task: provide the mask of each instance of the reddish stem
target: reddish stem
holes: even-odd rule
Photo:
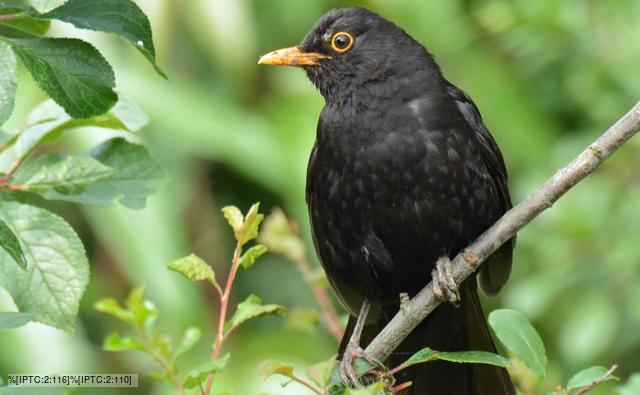
[[[22,163],[23,159],[18,158],[14,161],[11,167],[7,172],[5,175],[0,178],[0,184],[6,184],[13,175],[17,170]]]
[[[224,327],[228,307],[229,297],[231,293],[233,282],[239,266],[239,260],[242,249],[242,245],[238,242],[235,249],[231,267],[225,287],[224,292],[222,292],[219,286],[216,288],[221,296],[220,301],[220,309],[218,321],[218,327],[216,335],[214,349],[211,355],[211,360],[215,360],[219,358],[223,342],[224,342],[227,337],[224,333]],[[210,373],[208,376],[204,395],[209,395],[211,390],[214,377],[214,373]]]
[[[22,12],[19,13],[9,14],[4,15],[0,15],[0,21],[4,21],[21,18],[22,17],[26,14]]]

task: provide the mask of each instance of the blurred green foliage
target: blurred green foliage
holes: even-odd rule
[[[120,208],[81,208],[42,202],[51,209],[65,215],[84,240],[91,262],[92,278],[81,305],[78,332],[75,336],[33,323],[0,336],[0,372],[137,373],[154,370],[147,360],[132,353],[108,353],[101,350],[101,341],[119,326],[91,308],[95,301],[106,296],[122,299],[134,285],[144,284],[146,295],[163,313],[158,322],[178,339],[181,329],[192,325],[206,330],[186,366],[191,367],[207,357],[217,307],[211,290],[191,286],[164,268],[164,264],[193,251],[215,266],[216,273],[224,273],[233,247],[233,237],[217,214],[220,207],[233,203],[244,210],[259,199],[265,212],[277,204],[300,223],[302,236],[310,237],[303,194],[306,165],[322,100],[301,71],[256,67],[257,56],[270,50],[298,43],[319,16],[330,8],[357,4],[349,1],[309,0],[144,0],[138,2],[154,28],[158,61],[170,80],[159,78],[133,49],[105,34],[73,30],[74,34],[90,38],[114,65],[119,90],[134,99],[149,115],[152,123],[142,133],[146,142],[173,179],[140,213]],[[358,2],[400,24],[433,53],[449,79],[472,95],[503,151],[509,168],[514,201],[521,199],[573,157],[640,98],[640,45],[640,2],[632,0],[609,2],[569,0],[457,0],[445,1],[374,0]],[[600,169],[519,234],[513,277],[500,297],[486,301],[487,311],[503,305],[523,312],[540,332],[547,347],[550,383],[562,383],[584,366],[620,364],[617,374],[622,380],[640,369],[640,260],[640,141],[635,137]],[[278,380],[261,381],[256,368],[261,360],[272,358],[293,362],[301,370],[334,354],[337,344],[321,326],[310,333],[283,328],[282,320],[267,318],[241,327],[227,346],[235,357],[218,379],[219,391],[232,390],[237,394],[300,394],[294,386],[281,388]],[[236,302],[254,293],[273,303],[299,308],[316,307],[310,291],[290,261],[268,254],[261,263],[237,280]],[[16,109],[6,128],[10,131],[43,96],[21,69]],[[95,133],[81,131],[60,142],[66,150],[81,150],[95,142]],[[139,394],[171,393],[141,376]],[[72,26],[53,22],[52,35],[69,35]],[[126,394],[130,391],[88,389],[81,394]],[[605,383],[595,394],[615,394],[614,385]],[[0,290],[0,307],[10,307],[9,297]]]

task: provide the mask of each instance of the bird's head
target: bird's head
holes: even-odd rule
[[[348,96],[363,88],[371,95],[387,96],[394,93],[388,90],[397,91],[413,87],[415,89],[420,83],[440,74],[439,69],[426,49],[399,27],[377,14],[362,8],[344,8],[329,11],[316,23],[299,45],[270,52],[259,59],[258,64],[300,67],[304,68],[312,82],[316,85],[327,101]]]

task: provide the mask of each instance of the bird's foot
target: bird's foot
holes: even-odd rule
[[[354,388],[361,388],[363,387],[353,366],[353,363],[358,357],[363,359],[372,365],[385,369],[384,365],[382,362],[365,352],[359,344],[350,341],[345,350],[339,365],[339,369],[342,381],[346,386]]]
[[[461,299],[458,287],[453,278],[452,269],[452,263],[448,257],[445,256],[438,259],[436,263],[436,268],[432,271],[433,289],[435,296],[442,301],[447,301],[457,306],[460,304]]]

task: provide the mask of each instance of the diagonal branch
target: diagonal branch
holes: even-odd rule
[[[560,170],[540,188],[508,212],[476,240],[453,259],[453,279],[459,284],[478,269],[481,263],[502,245],[543,211],[551,206],[565,193],[593,171],[615,151],[640,130],[640,101],[624,116],[569,164]],[[428,283],[411,301],[406,304],[366,348],[367,355],[379,360],[385,360],[420,322],[432,312],[441,302],[434,296],[432,283]]]

